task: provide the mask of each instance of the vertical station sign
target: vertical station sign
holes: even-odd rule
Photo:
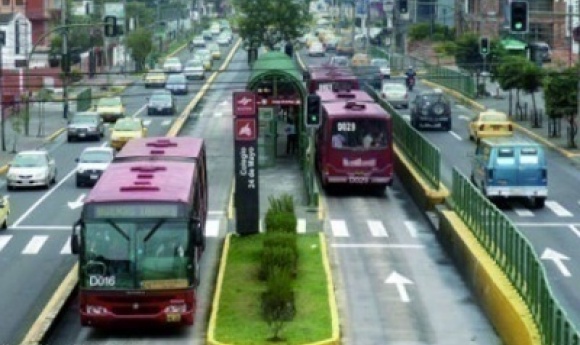
[[[234,198],[236,213],[236,231],[241,235],[245,235],[254,234],[259,232],[259,194],[258,171],[258,155],[257,140],[258,136],[256,95],[252,92],[234,92],[233,97],[234,133],[235,181],[235,198]]]

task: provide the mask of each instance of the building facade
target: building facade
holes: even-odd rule
[[[31,22],[22,14],[16,12],[14,13],[8,13],[0,14],[0,30],[5,32],[6,41],[4,46],[2,48],[2,67],[5,69],[11,69],[25,67],[28,58],[28,54],[32,48]]]
[[[19,13],[25,16],[30,20],[31,24],[32,39],[33,43],[37,42],[42,35],[49,29],[49,23],[51,19],[58,20],[60,13],[61,0],[0,0],[0,14]],[[50,37],[39,44],[43,46],[50,44]]]

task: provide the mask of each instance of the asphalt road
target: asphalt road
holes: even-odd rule
[[[79,218],[81,208],[69,206],[69,202],[83,199],[89,190],[76,188],[74,178],[75,160],[86,146],[107,145],[107,138],[98,142],[80,142],[66,143],[66,135],[61,135],[49,148],[57,163],[58,169],[57,184],[48,190],[19,190],[6,193],[10,198],[12,209],[9,229],[0,234],[0,261],[3,267],[0,284],[0,344],[18,344],[62,280],[77,260],[70,252],[70,239],[71,225]],[[174,116],[147,116],[145,108],[146,98],[154,91],[146,88],[139,82],[125,90],[122,96],[128,115],[143,118],[148,130],[148,136],[163,136],[169,129]],[[226,174],[232,174],[233,169],[223,169],[224,174],[218,177],[225,180],[209,182],[218,185],[211,190],[210,206],[211,228],[215,235],[224,230],[223,213],[232,178]],[[227,135],[230,125],[231,103],[228,108],[220,104],[207,103],[211,110],[223,106],[223,116],[220,120],[210,116],[197,119],[200,124],[207,122],[203,127],[208,130],[207,135],[214,131],[219,131],[221,135]],[[178,115],[195,95],[205,81],[190,81],[189,94],[176,96]],[[229,146],[221,144],[221,139],[217,145],[208,142],[209,152],[219,152],[224,161],[219,163],[219,167],[233,164]],[[208,252],[204,264],[215,262],[212,257],[217,251],[217,244],[208,242]],[[214,70],[220,66],[232,45],[222,49],[222,60],[214,64]],[[80,328],[77,314],[65,328]],[[178,55],[184,63],[191,55],[185,49]],[[228,78],[233,80],[237,76],[233,74],[224,74],[220,77],[226,85]],[[57,339],[54,344],[71,344],[79,342]],[[208,168],[220,171],[214,160],[210,160]],[[194,128],[187,128],[185,133],[189,135],[200,135],[192,132]],[[5,181],[1,180],[0,187],[4,189]],[[87,334],[77,330],[76,335]],[[212,74],[206,71],[206,78]],[[219,137],[217,133],[213,133],[214,137]],[[210,266],[207,272],[213,272]]]
[[[459,275],[452,261],[440,247],[430,224],[399,181],[395,179],[393,187],[388,190],[386,196],[379,197],[347,192],[336,195],[326,195],[327,217],[324,230],[329,236],[329,246],[335,261],[340,312],[344,317],[341,321],[344,344],[401,344],[458,344],[501,344],[500,340]],[[319,65],[329,57],[311,58],[301,54],[307,65]]]

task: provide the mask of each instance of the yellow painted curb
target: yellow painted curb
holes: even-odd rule
[[[234,219],[234,207],[235,181],[235,177],[232,182],[232,186],[229,198],[228,207],[228,212],[227,216],[230,220]]]
[[[216,283],[216,287],[212,304],[212,310],[210,316],[207,335],[207,344],[214,345],[227,345],[216,340],[214,335],[217,319],[217,315],[219,308],[219,304],[224,276],[226,267],[228,250],[229,252],[230,240],[232,235],[230,232],[226,237],[223,245],[221,259]]]
[[[66,300],[74,289],[77,283],[77,277],[78,263],[76,263],[73,268],[72,268],[59,286],[56,291],[29,330],[21,344],[22,345],[35,345],[40,344],[49,328],[59,313]]]
[[[450,196],[449,190],[440,182],[438,191],[435,189],[429,185],[429,184],[414,167],[413,165],[407,158],[400,150],[396,144],[393,145],[395,154],[399,157],[400,161],[405,165],[413,177],[419,184],[425,195],[428,198],[433,202],[440,203]]]
[[[430,87],[440,89],[454,97],[459,99],[467,104],[474,109],[480,111],[486,110],[485,106],[456,91],[446,87],[430,81],[426,80],[421,80],[422,83]]]
[[[541,337],[528,308],[503,271],[494,261],[472,233],[454,211],[441,211],[443,219],[441,223],[445,225],[439,231],[448,232],[453,238],[448,239],[452,242],[453,250],[457,255],[462,255],[463,263],[467,273],[470,283],[476,291],[475,292],[493,324],[505,344],[510,345],[541,345]],[[446,230],[447,224],[450,229]]]
[[[305,344],[304,345],[340,345],[340,335],[338,309],[336,302],[335,291],[331,270],[328,258],[328,254],[324,232],[319,232],[319,241],[321,250],[322,260],[327,282],[328,301],[330,310],[332,327],[332,333],[331,338],[316,342]],[[219,303],[225,271],[227,263],[227,255],[229,250],[231,233],[226,236],[223,248],[216,285],[216,288],[213,300],[207,335],[207,344],[212,345],[233,345],[220,342],[215,339],[215,329],[217,321],[217,315],[219,308]]]

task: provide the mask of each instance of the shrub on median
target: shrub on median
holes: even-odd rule
[[[267,323],[272,333],[270,340],[275,341],[284,340],[281,337],[281,332],[287,322],[292,320],[296,313],[295,306],[294,293],[292,283],[291,273],[287,270],[283,269],[275,269],[269,278],[267,284],[267,290],[262,295],[262,314],[264,319]]]
[[[263,280],[268,280],[280,271],[288,272],[291,277],[295,278],[297,273],[297,267],[298,257],[296,249],[289,242],[283,241],[284,245],[264,246],[262,250],[261,263],[259,277]]]

